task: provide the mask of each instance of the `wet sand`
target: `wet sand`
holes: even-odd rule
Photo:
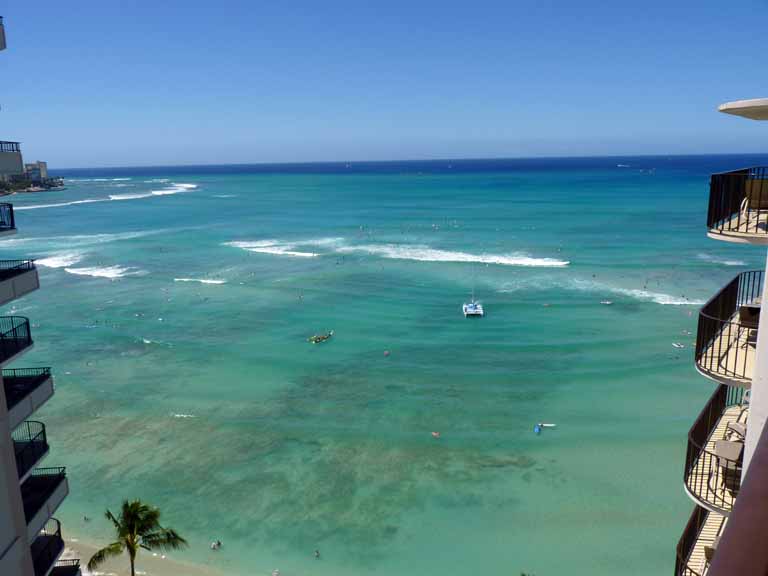
[[[137,576],[223,576],[223,573],[210,567],[186,562],[182,558],[184,551],[177,551],[172,553],[172,557],[142,550],[137,557],[136,572]],[[130,567],[127,555],[107,561],[94,572],[89,572],[86,567],[88,560],[100,548],[96,544],[76,538],[66,540],[66,549],[61,559],[80,558],[83,576],[88,576],[92,574],[96,576],[130,576]]]

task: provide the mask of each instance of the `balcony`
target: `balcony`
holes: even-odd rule
[[[0,260],[0,306],[21,297],[39,288],[39,281],[37,268],[32,260]]]
[[[677,545],[676,553],[675,576],[705,576],[717,548],[720,537],[727,522],[727,518],[697,506],[694,510]]]
[[[6,41],[2,15],[0,16],[0,51],[6,49]]]
[[[26,421],[18,428],[12,432],[12,437],[17,470],[20,482],[24,481],[29,473],[47,454],[49,450],[45,426],[42,422]]]
[[[733,242],[761,244],[768,244],[768,167],[752,167],[712,175],[710,179],[710,191],[707,224],[709,230],[708,235],[713,238]]]
[[[738,275],[703,306],[699,313],[695,359],[696,368],[702,374],[720,383],[736,386],[749,387],[751,383],[755,360],[762,289],[764,275],[763,271],[749,271]]]
[[[52,396],[54,391],[53,379],[50,368],[26,368],[22,369],[2,369],[3,384],[9,416],[9,421],[11,429],[18,427],[22,422],[28,418]]]
[[[0,235],[10,235],[16,233],[15,219],[12,204],[8,203],[0,203]],[[0,153],[2,150],[2,145],[7,143],[0,142]]]
[[[0,364],[8,363],[32,346],[33,342],[30,330],[29,321],[26,317],[12,316],[10,317],[0,317]]]
[[[28,536],[30,540],[34,539],[38,532],[40,532],[64,499],[68,493],[68,486],[65,468],[36,468],[21,485],[22,503],[27,524]]]
[[[699,505],[726,516],[732,509],[740,488],[742,471],[742,458],[749,408],[745,389],[720,385],[710,398],[689,431],[685,467],[685,488],[691,498]]]
[[[59,560],[48,576],[80,576],[80,559],[70,559],[68,560]]]
[[[31,553],[34,569],[34,576],[46,576],[51,572],[64,549],[64,542],[61,535],[60,522],[52,517],[31,544]]]

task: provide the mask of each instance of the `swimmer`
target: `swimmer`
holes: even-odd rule
[[[433,431],[431,434],[433,438],[438,439],[441,437],[441,433],[437,431]]]
[[[314,553],[315,560],[316,559],[320,559],[320,553],[319,549],[316,549]]]

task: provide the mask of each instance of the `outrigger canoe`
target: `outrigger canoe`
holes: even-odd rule
[[[334,333],[332,329],[331,331],[325,334],[314,335],[309,338],[308,337],[308,341],[314,344],[320,343],[324,342],[332,337]]]

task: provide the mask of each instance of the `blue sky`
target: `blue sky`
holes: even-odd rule
[[[663,1],[481,1],[232,1],[30,1],[0,2],[9,46],[0,56],[0,139],[22,141],[26,160],[45,159],[54,167],[294,161],[745,152],[765,152],[768,125],[716,113],[720,102],[768,95],[764,69],[766,42],[759,25],[768,13],[766,2]]]

